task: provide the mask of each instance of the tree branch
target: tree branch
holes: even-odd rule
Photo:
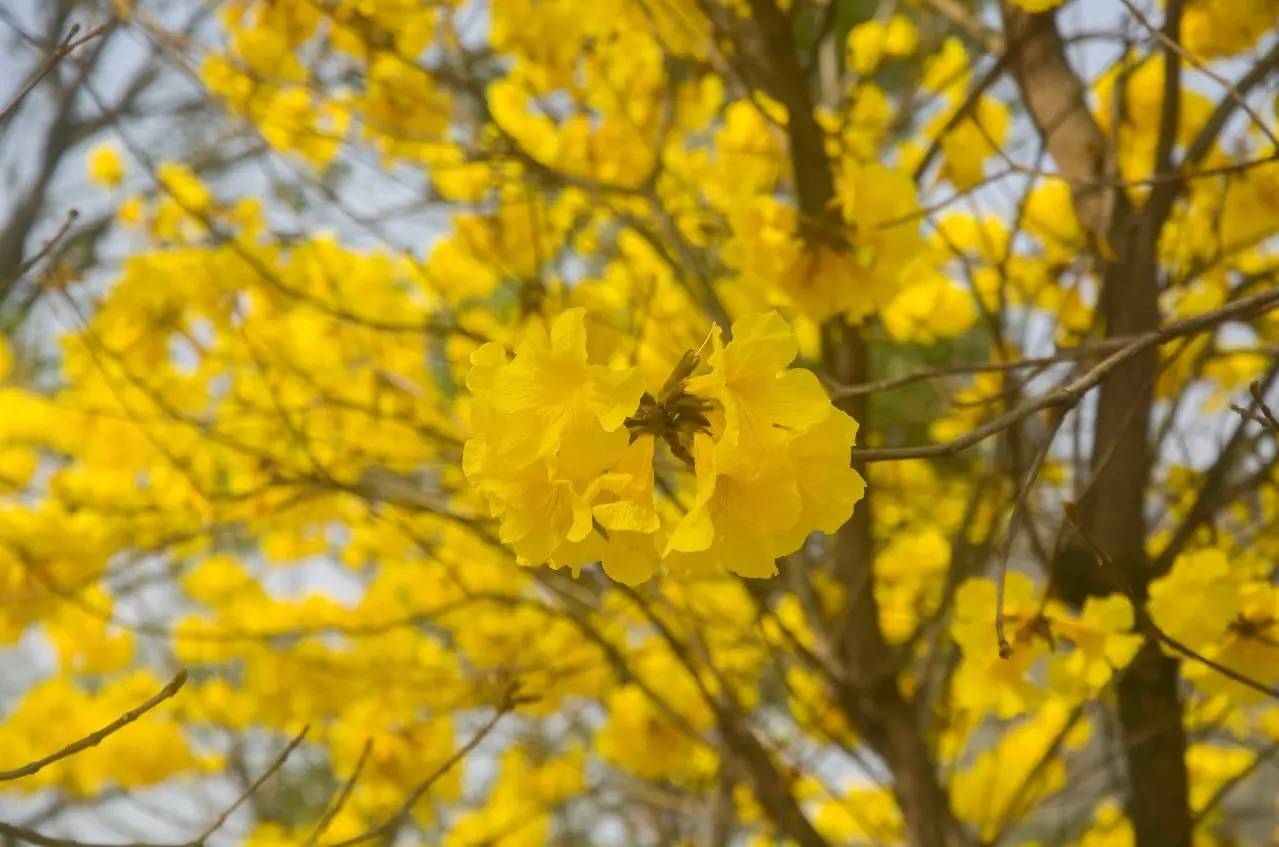
[[[109,736],[137,720],[163,702],[173,697],[180,690],[187,680],[187,671],[181,668],[162,689],[143,703],[123,714],[102,728],[76,741],[49,755],[18,768],[0,772],[0,781],[9,781],[33,775],[49,765],[102,743]]]
[[[960,453],[1032,415],[1049,408],[1076,405],[1085,393],[1096,387],[1114,370],[1145,351],[1158,347],[1172,340],[1205,332],[1231,320],[1254,317],[1279,307],[1279,289],[1251,296],[1206,313],[1169,324],[1162,329],[1147,332],[1135,337],[1094,367],[1072,380],[1009,411],[961,436],[943,443],[913,447],[885,448],[854,448],[853,455],[863,462],[872,462],[918,458],[938,458]]]

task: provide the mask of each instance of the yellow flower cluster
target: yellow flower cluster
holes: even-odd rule
[[[1003,610],[1011,654],[1001,655],[992,626],[998,603],[995,583],[979,577],[965,582],[957,592],[951,634],[963,655],[952,682],[956,704],[971,715],[1009,719],[1043,707],[1049,701],[1078,703],[1097,695],[1116,673],[1126,667],[1140,647],[1141,637],[1133,633],[1134,614],[1131,603],[1121,595],[1089,598],[1078,614],[1056,600],[1043,604],[1031,579],[1022,573],[1009,573],[1006,582]],[[1050,684],[1047,689],[1038,680],[1046,674]]]
[[[548,331],[531,329],[510,360],[501,344],[489,343],[475,351],[467,384],[474,397],[471,415],[475,435],[466,442],[463,463],[467,478],[500,523],[499,539],[513,548],[522,563],[573,567],[599,560],[610,577],[632,585],[648,579],[662,562],[680,571],[724,568],[749,578],[775,575],[777,558],[795,552],[813,530],[832,532],[847,520],[864,484],[848,463],[857,423],[833,407],[813,373],[788,367],[799,349],[792,329],[777,313],[752,315],[735,322],[727,344],[715,328],[704,369],[697,354],[688,353],[657,392],[645,392],[641,372],[636,367],[611,367],[589,361],[584,309],[570,309],[559,316]],[[663,496],[657,497],[655,481],[661,479]]]
[[[1261,738],[1279,739],[1279,710],[1221,670],[1279,684],[1278,490],[1267,476],[1194,534],[1143,605],[1122,593],[1065,605],[1019,542],[1001,591],[985,566],[1007,538],[1011,495],[1002,437],[946,458],[872,463],[862,583],[819,537],[846,522],[864,484],[848,462],[857,428],[794,358],[820,359],[826,321],[854,323],[873,352],[875,382],[955,363],[975,373],[903,383],[873,398],[876,433],[889,446],[952,441],[1044,389],[1053,375],[1024,360],[1093,346],[1105,326],[1098,243],[1075,213],[1071,181],[1040,170],[1016,85],[974,79],[992,55],[910,3],[870,19],[843,7],[810,74],[828,204],[810,209],[790,136],[801,115],[768,79],[769,58],[732,35],[757,31],[742,0],[424,2],[420,0],[229,0],[190,43],[206,90],[285,167],[263,198],[242,197],[198,156],[132,172],[119,148],[85,139],[84,176],[111,194],[133,245],[112,281],[75,299],[84,311],[53,357],[0,343],[0,643],[17,655],[37,646],[57,672],[15,694],[0,728],[3,767],[34,760],[134,707],[163,681],[144,669],[164,654],[192,670],[183,695],[87,751],[25,778],[14,790],[78,798],[216,776],[240,744],[313,728],[278,780],[348,786],[338,810],[308,802],[246,832],[250,847],[347,841],[396,816],[404,837],[450,846],[532,847],[625,824],[628,843],[645,843],[650,797],[667,844],[700,844],[700,821],[669,813],[725,805],[733,843],[761,845],[789,838],[770,807],[733,773],[733,712],[818,833],[833,844],[919,841],[890,784],[847,784],[847,766],[876,747],[876,728],[853,713],[839,659],[863,643],[846,622],[876,623],[896,673],[877,681],[908,702],[953,814],[975,840],[1017,842],[1044,831],[1079,764],[1104,751],[1097,720],[1147,638],[1146,619],[1207,660],[1181,662],[1190,789],[1201,838],[1219,838],[1216,793],[1250,768]],[[1163,323],[1204,314],[1274,280],[1279,171],[1264,133],[1240,116],[1197,163],[1184,158],[1223,95],[1186,62],[1174,141],[1187,172],[1158,243]],[[1089,102],[1134,205],[1148,196],[1165,99],[1163,47],[1146,38],[1088,77]],[[1168,347],[1158,398],[1206,396],[1215,416],[1265,373],[1279,324],[1274,315]],[[1279,0],[1186,0],[1180,38],[1191,55],[1214,59],[1268,44]],[[1208,471],[1172,466],[1158,453],[1147,544],[1156,549],[1199,502]],[[428,240],[372,246],[384,221],[409,234],[399,208],[317,202],[410,187],[409,217],[447,215]],[[1109,794],[1070,827],[1074,847],[1133,847],[1133,828]],[[1061,437],[1034,480],[1036,522],[1083,483]],[[518,704],[481,748],[461,758],[469,724],[514,692]],[[574,569],[599,563],[611,579],[573,585],[517,563]],[[754,592],[784,556],[803,548],[806,573]],[[1029,13],[1050,13],[1062,0],[1009,0]],[[416,785],[453,760],[426,791],[400,812]],[[810,9],[776,0],[803,31]],[[623,589],[664,571],[672,575],[639,593]],[[156,586],[175,601],[150,609]]]
[[[1192,0],[1184,9],[1181,32],[1184,45],[1192,52],[1203,58],[1214,58],[1234,55],[1251,48],[1269,32],[1273,32],[1279,17],[1279,3],[1274,0],[1250,0],[1227,2],[1220,0]]]
[[[1169,573],[1151,584],[1148,611],[1161,630],[1198,654],[1269,687],[1279,682],[1279,589],[1272,584],[1267,561],[1244,555],[1228,556],[1226,551],[1215,546],[1179,555]],[[1262,693],[1214,671],[1202,662],[1188,663],[1184,672],[1202,691],[1212,695],[1226,694],[1237,703],[1254,703],[1265,699]]]

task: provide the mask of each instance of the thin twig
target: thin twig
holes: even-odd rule
[[[489,721],[474,734],[471,739],[417,785],[408,795],[399,808],[382,823],[360,834],[341,841],[330,843],[325,847],[350,847],[392,833],[404,820],[410,816],[413,808],[432,786],[475,749],[491,732],[496,726],[521,700],[510,695]]]
[[[372,748],[372,738],[368,738],[365,742],[351,774],[342,787],[333,803],[322,814],[315,827],[303,844],[303,847],[313,847],[343,807],[353,791],[356,782],[367,760]]]
[[[1249,392],[1263,417],[1266,424],[1274,433],[1279,434],[1279,419],[1265,400],[1263,395],[1261,386],[1259,382],[1254,380],[1249,384]]]
[[[938,458],[957,454],[1041,411],[1052,407],[1069,408],[1078,403],[1087,392],[1098,385],[1116,368],[1148,349],[1161,346],[1175,339],[1199,334],[1231,320],[1251,317],[1279,307],[1279,290],[1272,290],[1244,298],[1212,311],[1172,323],[1161,329],[1140,334],[1096,365],[1076,378],[950,441],[922,446],[889,448],[853,448],[854,459],[865,463],[916,458]]]
[[[1214,71],[1205,63],[1199,60],[1181,44],[1155,25],[1129,0],[1120,1],[1139,23],[1144,28],[1170,51],[1223,87],[1227,97],[1242,109],[1275,147],[1279,149],[1279,140],[1263,119],[1247,102],[1243,95],[1230,80]]]
[[[1005,630],[1004,604],[1008,564],[1018,521],[1026,509],[1026,504],[1033,485],[1040,473],[1057,434],[1065,418],[1064,408],[1051,424],[1042,444],[1024,478],[1017,495],[1009,521],[1001,551],[996,586],[995,632],[1000,658],[1007,659],[1012,656],[1012,647],[1006,637]]]
[[[832,400],[876,394],[910,385],[918,382],[957,376],[970,376],[976,374],[1013,372],[1024,369],[1043,369],[1057,365],[1092,358],[1098,358],[1111,352],[1129,342],[1131,338],[1117,337],[1099,341],[1092,345],[1064,348],[1052,355],[1019,359],[1014,361],[951,365],[941,366],[896,377],[846,385],[824,378]]]
[[[87,749],[101,744],[106,738],[139,718],[166,700],[174,696],[182,687],[187,679],[187,669],[180,669],[162,689],[143,703],[123,714],[105,726],[49,755],[18,768],[6,771],[0,771],[0,781],[8,781],[33,775],[49,765]]]
[[[72,208],[67,213],[62,223],[58,229],[41,247],[36,253],[16,268],[9,277],[0,282],[0,290],[7,289],[11,284],[20,279],[40,261],[52,252],[53,248],[65,237],[74,221],[79,217],[78,209]]]
[[[247,787],[208,827],[195,838],[187,842],[166,845],[148,842],[138,842],[126,844],[107,844],[48,836],[27,828],[0,821],[0,834],[8,838],[41,847],[204,847],[209,839],[245,801],[259,789],[269,777],[281,768],[287,759],[303,740],[310,727],[305,725],[300,731],[252,784]],[[185,681],[186,674],[183,670],[166,688],[172,687],[175,692],[181,685],[180,681]]]
[[[292,753],[301,743],[309,731],[309,725],[305,725],[263,772],[198,836],[183,847],[202,847],[207,841],[243,803],[263,785],[265,781],[281,768]]]
[[[93,842],[45,835],[29,828],[0,821],[0,836],[4,836],[8,840],[45,847],[187,847],[187,845],[172,845],[148,842],[110,843]]]
[[[1228,96],[1217,105],[1196,136],[1190,143],[1183,158],[1183,164],[1196,164],[1211,152],[1219,135],[1229,121],[1235,108],[1238,104],[1234,97]],[[1236,92],[1244,96],[1274,70],[1279,67],[1279,41],[1276,41],[1262,57],[1230,88]]]
[[[996,61],[973,85],[963,100],[953,112],[930,142],[929,146],[912,173],[913,179],[918,182],[941,150],[943,139],[966,119],[972,119],[975,125],[979,125],[978,118],[974,113],[986,92],[997,82],[1007,68],[1009,61],[1009,53],[1000,53]]]
[[[925,4],[935,12],[945,18],[992,54],[1004,53],[1004,38],[999,32],[986,25],[968,6],[957,0],[924,0]]]
[[[20,104],[41,81],[71,52],[86,43],[106,33],[112,27],[111,23],[100,25],[78,38],[80,27],[78,23],[72,25],[66,37],[50,54],[45,62],[0,112],[0,126],[4,125],[12,116]]]

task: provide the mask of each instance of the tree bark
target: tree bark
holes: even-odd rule
[[[971,842],[950,809],[947,793],[939,781],[933,755],[916,720],[916,711],[905,699],[897,684],[897,661],[881,633],[873,580],[874,545],[871,498],[866,496],[833,541],[834,569],[847,591],[848,601],[835,638],[846,681],[835,695],[871,748],[882,758],[892,775],[892,789],[903,817],[909,844],[913,847],[960,847]],[[835,195],[831,166],[825,151],[824,135],[815,117],[809,82],[798,59],[789,21],[773,0],[749,0],[758,33],[758,52],[768,68],[759,76],[768,81],[770,91],[787,109],[787,136],[799,204],[801,236],[815,240],[832,238],[831,203]],[[836,316],[823,327],[823,361],[829,376],[848,385],[863,382],[871,376],[870,348],[863,332]],[[866,397],[847,398],[841,406],[866,428],[870,414]]]
[[[1108,337],[1137,334],[1158,328],[1158,239],[1176,191],[1172,182],[1156,184],[1142,206],[1135,206],[1116,185],[1112,145],[1087,109],[1084,86],[1068,63],[1053,12],[1029,14],[1006,3],[1001,7],[1015,76],[1025,102],[1058,169],[1070,185],[1077,215],[1104,267],[1099,307]],[[1149,429],[1159,367],[1157,349],[1151,348],[1115,369],[1100,386],[1094,431],[1089,494],[1080,504],[1084,532],[1120,569],[1136,603],[1144,604],[1152,574],[1145,547],[1147,532],[1145,503],[1152,463]],[[1138,847],[1190,847],[1192,833],[1177,662],[1165,656],[1154,639],[1148,639],[1118,683],[1119,713],[1129,789],[1128,808]],[[1075,543],[1057,564],[1062,597],[1075,603],[1117,590],[1092,557]],[[1168,171],[1177,121],[1178,64],[1172,50],[1166,54],[1165,104],[1154,170]],[[1176,42],[1179,17],[1179,0],[1170,0],[1164,32]]]

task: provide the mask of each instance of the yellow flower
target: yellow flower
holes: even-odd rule
[[[504,543],[511,544],[523,561],[534,564],[551,561],[562,544],[584,542],[593,531],[592,500],[608,488],[602,485],[604,474],[627,454],[628,435],[622,424],[638,405],[643,382],[637,368],[611,369],[588,362],[584,309],[564,311],[547,335],[539,329],[531,330],[509,363],[501,346],[491,343],[474,352],[468,385],[475,397],[471,417],[477,434],[464,445],[463,468],[473,486],[488,497],[491,513],[501,521],[499,536]]]
[[[95,146],[89,152],[86,163],[89,178],[95,183],[105,188],[113,188],[119,185],[124,179],[125,171],[122,159],[118,150],[115,146],[108,143],[103,143]]]
[[[1267,33],[1273,31],[1279,12],[1279,3],[1273,0],[1193,0],[1186,4],[1182,22],[1182,40],[1187,49],[1203,58],[1212,58],[1232,55],[1251,48]]]
[[[848,64],[857,74],[864,75],[873,72],[879,64],[884,48],[886,26],[877,19],[870,19],[853,27],[849,32],[847,41],[848,53]]]
[[[951,547],[945,535],[932,527],[924,527],[914,531],[894,531],[888,543],[875,559],[875,594],[879,609],[881,627],[890,643],[900,643],[909,638],[921,621],[934,611],[941,595],[946,571],[951,561]]]
[[[327,166],[337,154],[349,123],[350,114],[342,105],[333,101],[316,104],[306,87],[292,86],[277,90],[272,97],[262,99],[256,108],[260,113],[258,122],[263,138],[274,148],[281,151],[296,152],[318,169]]]
[[[1038,660],[1048,652],[1049,646],[1036,625],[1039,606],[1033,582],[1024,573],[1007,573],[1003,603],[1005,631],[1012,648],[1011,656],[1001,657],[995,631],[997,592],[994,582],[983,578],[970,579],[960,586],[955,598],[955,611],[950,633],[964,653],[952,684],[953,695],[961,706],[982,714],[991,713],[1000,718],[1011,718],[1043,703],[1050,693],[1030,679],[1031,670]]]
[[[117,209],[117,216],[121,223],[127,226],[135,226],[141,222],[145,211],[143,203],[140,197],[132,196],[123,200]]]
[[[689,393],[714,399],[722,405],[725,421],[724,432],[716,448],[721,458],[738,449],[764,449],[814,425],[826,416],[831,407],[825,393],[815,375],[808,370],[787,368],[798,352],[798,344],[791,328],[776,312],[747,316],[733,324],[733,339],[725,346],[717,327],[712,336],[713,351],[707,358],[711,373],[689,380]]]
[[[673,531],[666,552],[676,564],[686,568],[707,569],[720,565],[742,576],[754,578],[771,577],[777,573],[776,558],[794,550],[783,550],[779,541],[802,516],[802,504],[794,471],[774,451],[765,455],[728,452],[725,462],[718,461],[720,452],[709,436],[697,435],[693,452],[697,473],[697,492],[692,506]]]
[[[1230,622],[1225,632],[1214,644],[1203,647],[1201,651],[1219,663],[1265,686],[1273,687],[1279,680],[1279,590],[1263,580],[1247,580],[1237,587],[1239,610],[1237,617]],[[1189,663],[1197,666],[1186,668],[1185,675],[1208,694],[1225,694],[1236,704],[1256,703],[1266,699],[1264,694],[1199,663]]]
[[[883,322],[890,335],[896,340],[927,344],[961,335],[969,329],[976,319],[977,311],[971,295],[939,273],[929,271],[921,279],[908,282],[882,312]]]
[[[776,573],[775,558],[793,552],[815,528],[833,533],[848,517],[864,486],[860,478],[849,466],[849,452],[856,434],[856,422],[832,407],[815,376],[809,371],[786,368],[798,351],[793,331],[776,313],[744,317],[733,325],[733,341],[724,346],[718,333],[712,334],[711,373],[689,380],[688,391],[715,400],[723,411],[709,435],[699,433],[693,441],[697,486],[693,504],[673,531],[667,547],[684,566],[702,567],[715,561],[744,577],[767,577]]]
[[[532,329],[510,362],[503,347],[492,342],[474,351],[467,384],[472,393],[471,420],[475,434],[464,446],[464,473],[499,522],[498,535],[524,563],[576,567],[599,560],[609,576],[627,584],[641,583],[654,573],[662,560],[678,569],[728,569],[743,576],[766,577],[776,573],[776,558],[797,550],[812,531],[834,532],[849,516],[865,485],[849,463],[857,423],[833,407],[812,372],[787,367],[798,351],[795,333],[777,313],[745,316],[735,324],[728,345],[715,330],[706,373],[692,375],[701,365],[691,351],[657,396],[643,394],[638,368],[608,368],[590,362],[584,309],[570,309],[557,318],[549,333]],[[694,470],[692,502],[659,504],[655,496],[654,452],[659,440]],[[687,488],[682,470],[672,483]]]
[[[889,19],[884,38],[884,49],[891,56],[906,56],[914,53],[918,45],[918,31],[913,22],[905,16],[900,14],[895,14]]]
[[[90,694],[63,675],[49,678],[29,688],[0,726],[0,749],[4,749],[6,763],[31,761],[93,732],[156,693],[164,683],[147,672],[136,671],[102,685]],[[106,738],[101,744],[64,759],[30,777],[10,784],[18,790],[31,792],[55,787],[77,796],[91,797],[112,785],[129,788],[155,785],[198,765],[178,724],[170,716],[168,707],[161,707],[140,717],[137,721]]]
[[[780,548],[787,553],[798,549],[813,530],[833,535],[850,517],[854,506],[864,495],[866,482],[849,464],[849,453],[856,440],[858,425],[854,419],[838,409],[830,408],[827,414],[817,423],[795,437],[786,447],[787,461],[795,471],[801,504],[800,516],[790,530],[779,537]]]
[[[913,23],[903,15],[894,15],[886,23],[873,18],[855,26],[850,30],[847,41],[848,53],[848,65],[858,74],[865,75],[873,72],[878,67],[884,55],[898,57],[911,54],[917,45],[918,35]]]
[[[1049,671],[1049,682],[1055,691],[1086,697],[1095,696],[1111,678],[1115,670],[1125,667],[1134,657],[1142,642],[1142,637],[1131,632],[1134,621],[1132,605],[1125,597],[1118,595],[1088,598],[1078,618],[1064,608],[1053,604],[1049,610],[1052,634],[1070,640],[1073,650],[1055,655]]]
[[[1061,788],[1066,783],[1066,768],[1060,751],[1053,748],[1063,730],[1067,732],[1066,746],[1075,746],[1087,736],[1087,723],[1081,722],[1067,731],[1070,713],[1063,704],[1053,701],[1048,703],[1032,718],[1003,734],[994,748],[983,751],[972,765],[955,776],[952,785],[952,803],[958,818],[977,825],[983,838],[991,839],[1007,819],[1017,819],[1022,809],[1033,808],[1037,800]]]
[[[1068,183],[1059,178],[1048,178],[1039,181],[1027,195],[1022,219],[1024,228],[1043,243],[1048,259],[1054,262],[1069,262],[1079,253],[1083,245],[1082,231],[1075,213]]]
[[[585,759],[580,748],[571,748],[565,752],[539,760],[522,746],[513,746],[501,754],[498,776],[482,806],[472,809],[450,821],[441,843],[445,847],[472,847],[483,844],[493,847],[538,847],[546,843],[551,825],[551,810],[583,790]]]
[[[824,802],[818,809],[814,825],[830,843],[850,844],[898,844],[904,842],[902,817],[894,797],[888,787],[856,788],[844,797]]]
[[[1023,10],[1033,14],[1047,11],[1061,5],[1065,0],[1012,0],[1012,2]]]
[[[1008,107],[988,95],[980,97],[971,115],[947,130],[947,125],[956,109],[960,108],[965,95],[957,93],[952,100],[951,108],[941,111],[925,130],[928,135],[940,135],[939,145],[943,155],[942,175],[963,191],[980,183],[984,176],[984,166],[987,159],[997,154],[1005,140],[1010,122]]]
[[[597,748],[603,758],[642,778],[653,779],[686,777],[712,766],[714,760],[701,747],[699,738],[690,735],[667,715],[639,686],[627,685],[617,689],[608,699],[609,721],[597,736]]]
[[[201,213],[206,211],[212,203],[212,196],[196,174],[184,164],[170,162],[161,164],[157,169],[157,178],[165,190],[181,208],[182,211],[190,213]]]
[[[1231,569],[1225,553],[1220,549],[1210,548],[1180,555],[1168,574],[1152,582],[1149,592],[1148,610],[1155,623],[1165,632],[1193,649],[1200,649],[1216,642],[1239,612],[1239,593],[1237,584],[1231,579]]]
[[[1134,837],[1131,824],[1118,804],[1110,799],[1099,804],[1095,810],[1093,823],[1078,842],[1079,847],[1133,847]]]
[[[970,75],[970,60],[961,39],[953,35],[947,37],[938,52],[929,57],[925,63],[921,87],[928,93],[940,93],[944,91],[956,91],[962,97]]]
[[[642,436],[631,444],[609,474],[602,478],[599,486],[600,496],[593,508],[593,517],[608,534],[600,555],[602,567],[610,578],[628,585],[635,585],[646,581],[657,569],[660,559],[653,535],[661,527],[654,496],[653,454],[655,442],[651,436]]]

